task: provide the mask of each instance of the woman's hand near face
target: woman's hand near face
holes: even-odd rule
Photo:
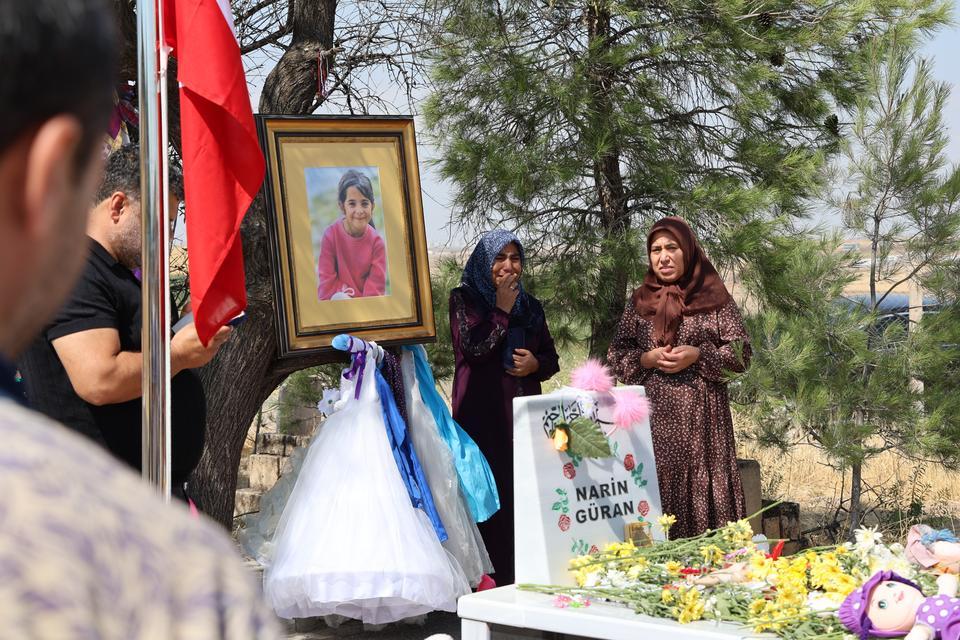
[[[496,306],[508,314],[512,311],[514,304],[519,294],[519,285],[518,287],[519,274],[508,274],[503,277],[497,286],[496,291]]]
[[[688,345],[682,345],[677,347],[665,346],[656,365],[663,373],[674,374],[679,372],[687,368],[699,360],[701,350],[697,347]]]
[[[513,359],[515,368],[507,370],[507,374],[517,377],[526,377],[536,372],[539,368],[539,362],[535,356],[527,349],[517,348],[514,352]]]

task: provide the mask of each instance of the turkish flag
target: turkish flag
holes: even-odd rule
[[[261,186],[265,169],[264,160],[258,143],[246,81],[228,0],[163,0],[164,38],[178,63],[177,75],[180,86],[181,129],[191,300],[198,336],[205,345],[216,331],[244,309],[247,303],[240,229],[242,219]]]

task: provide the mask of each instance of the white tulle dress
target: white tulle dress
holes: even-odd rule
[[[476,587],[484,574],[492,573],[493,567],[479,531],[461,495],[458,477],[450,449],[440,436],[433,415],[423,402],[416,374],[413,353],[405,347],[401,361],[401,370],[404,386],[408,430],[425,475],[434,502],[449,538],[442,544],[457,560],[471,585]]]
[[[457,598],[471,591],[459,564],[442,546],[425,512],[413,507],[390,447],[375,382],[375,357],[368,352],[358,400],[353,379],[341,378],[341,399],[346,399],[345,406],[326,420],[313,438],[274,535],[264,576],[264,595],[280,617],[291,618],[339,615],[374,624],[391,622],[437,610],[455,611]]]

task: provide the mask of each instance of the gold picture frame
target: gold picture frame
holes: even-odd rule
[[[277,317],[279,358],[332,352],[331,341],[336,334],[347,333],[386,345],[430,342],[436,338],[413,118],[405,116],[391,117],[289,116],[257,115],[257,125],[267,164],[266,194]]]

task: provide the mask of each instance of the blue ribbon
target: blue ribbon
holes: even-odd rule
[[[934,530],[922,535],[921,538],[921,543],[925,545],[929,545],[939,541],[951,542],[952,543],[960,542],[956,536],[948,529],[943,529],[941,530]]]
[[[413,507],[422,509],[428,517],[438,538],[442,542],[447,541],[448,535],[436,507],[423,470],[409,435],[408,428],[399,411],[389,384],[378,369],[374,371],[375,383],[380,399],[382,413],[387,434],[397,467],[405,485]]]
[[[473,518],[475,522],[483,522],[490,518],[501,506],[495,480],[486,458],[473,440],[452,417],[448,408],[437,390],[435,381],[423,345],[405,346],[404,349],[412,351],[415,359],[415,369],[422,400],[432,414],[439,434],[451,451],[462,490]]]

